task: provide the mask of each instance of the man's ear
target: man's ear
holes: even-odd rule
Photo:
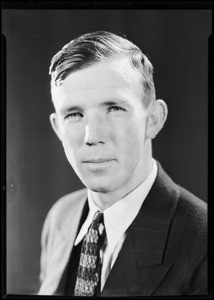
[[[150,138],[151,139],[155,138],[155,137],[159,132],[162,128],[167,118],[168,111],[166,103],[162,100],[158,99],[152,103],[148,111],[147,122],[146,133],[146,137]]]
[[[61,140],[61,134],[60,130],[58,117],[56,113],[52,113],[50,116],[50,122],[54,131],[60,140]]]

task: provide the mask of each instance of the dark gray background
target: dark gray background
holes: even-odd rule
[[[166,125],[154,142],[154,155],[175,181],[207,202],[207,169],[208,85],[208,38],[211,33],[211,10],[49,10],[16,10],[2,10],[2,28],[7,41],[7,75],[6,79],[7,91],[7,201],[7,293],[24,294],[36,294],[39,288],[38,284],[40,249],[40,236],[43,223],[48,210],[59,197],[82,187],[81,183],[66,160],[61,144],[53,132],[49,123],[49,115],[53,110],[49,90],[49,78],[48,71],[50,59],[66,43],[78,35],[91,31],[106,30],[124,34],[141,48],[145,54],[149,55],[155,70],[154,78],[158,97],[164,99],[168,103],[169,115]]]

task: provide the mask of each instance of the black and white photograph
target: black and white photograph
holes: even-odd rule
[[[160,9],[151,7],[127,8],[121,6],[105,9],[101,7],[38,7],[2,8],[2,43],[5,56],[5,120],[6,142],[5,251],[6,295],[109,297],[178,296],[206,296],[210,294],[208,248],[208,218],[209,210],[208,187],[208,125],[210,90],[210,53],[212,29],[212,9],[207,3],[204,7],[164,7]]]

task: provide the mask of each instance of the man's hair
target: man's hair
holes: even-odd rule
[[[140,76],[145,96],[143,100],[144,107],[147,108],[151,102],[155,100],[156,97],[153,79],[153,67],[150,61],[142,52],[139,47],[134,44],[126,38],[106,31],[97,31],[92,33],[88,33],[74,39],[68,43],[52,58],[49,73],[51,76],[51,86],[60,86],[65,78],[73,72],[87,67],[96,63],[105,61],[109,59],[116,58],[127,57],[133,69],[137,71]]]

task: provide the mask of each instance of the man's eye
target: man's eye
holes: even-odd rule
[[[114,112],[125,111],[125,109],[121,107],[117,106],[111,106],[113,107],[109,107],[108,110],[109,112],[113,111]]]
[[[82,115],[84,114],[77,112],[73,112],[75,113],[71,113],[65,116],[65,120],[68,121],[73,121],[73,122],[77,121],[84,116]]]

